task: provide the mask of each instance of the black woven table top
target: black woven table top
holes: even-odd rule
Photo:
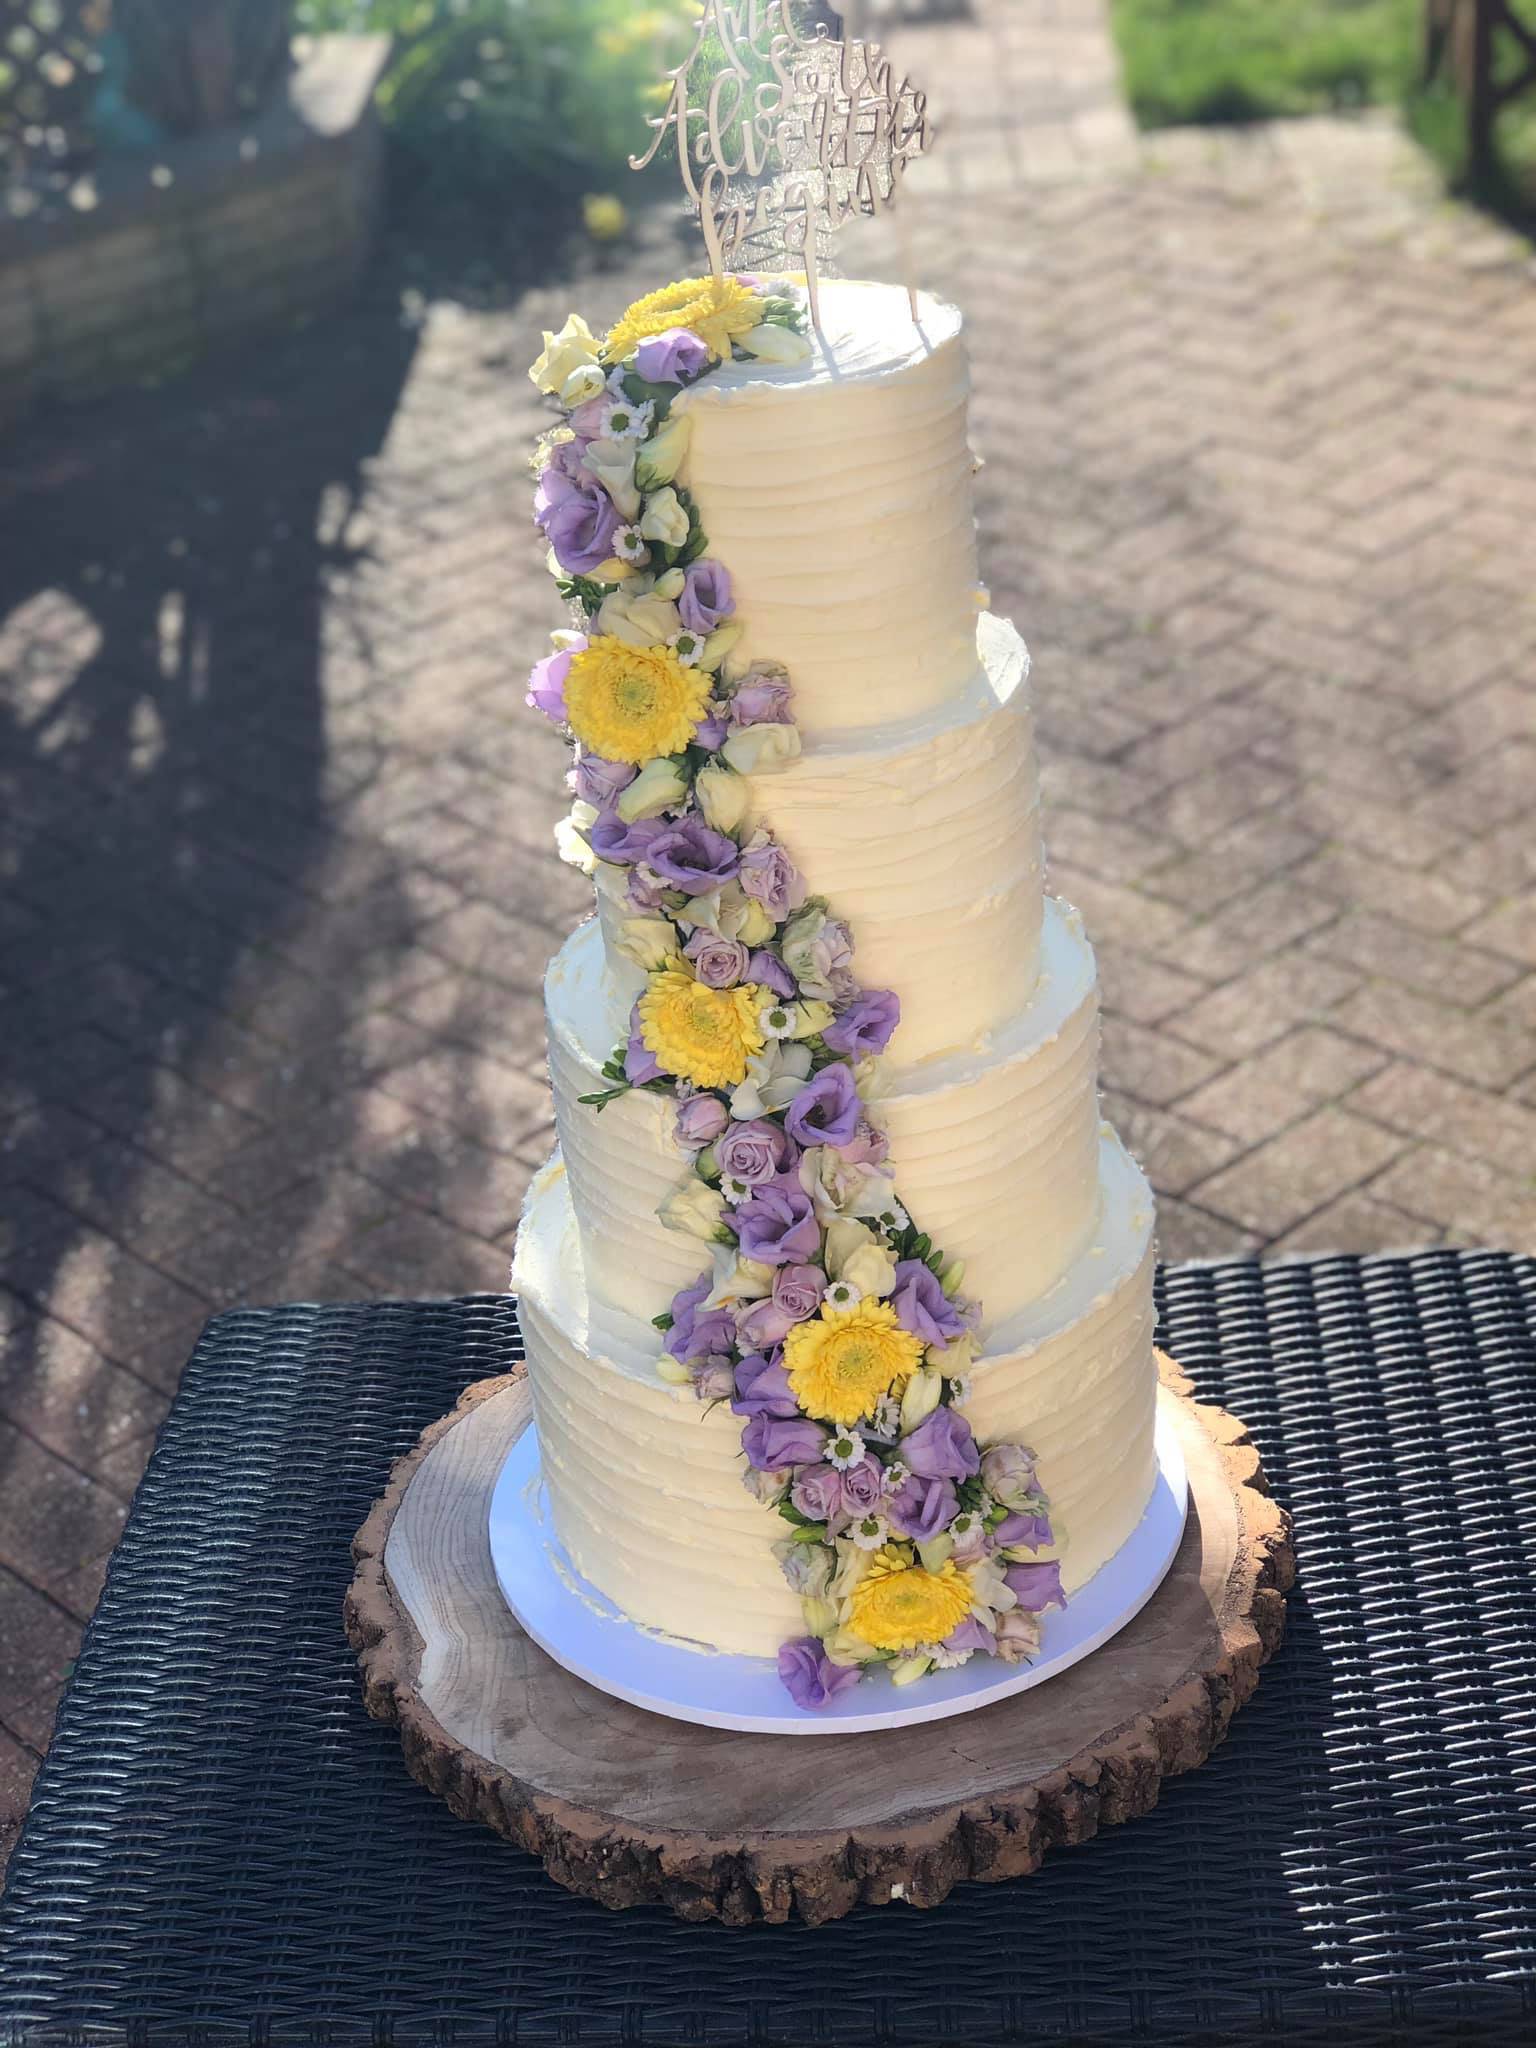
[[[1492,1253],[1183,1268],[1162,1276],[1163,1339],[1199,1388],[1246,1419],[1295,1522],[1300,1573],[1286,1646],[1212,1762],[1166,1788],[1157,1813],[1048,1858],[1040,1874],[1008,1885],[963,1887],[933,1913],[870,1907],[824,1929],[687,1927],[655,1909],[612,1914],[560,1891],[534,1861],[454,1816],[406,1776],[395,1731],[366,1720],[340,1618],[350,1539],[398,1456],[465,1386],[519,1356],[508,1300],[235,1311],[204,1333],[134,1509],[64,1705],[0,1909],[0,2042],[63,2040],[754,2044],[754,2048],[980,2048],[981,2043],[1526,2042],[1536,2033],[1536,1264]]]

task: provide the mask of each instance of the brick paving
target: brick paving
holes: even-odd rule
[[[1153,1172],[1169,1257],[1536,1239],[1536,615],[1528,394],[1536,369],[1536,285],[1523,252],[1443,205],[1383,123],[1313,123],[1236,138],[1131,136],[1096,9],[1084,0],[1040,0],[904,36],[951,127],[909,208],[920,271],[967,306],[975,358],[982,547],[997,606],[1024,625],[1036,658],[1055,885],[1083,906],[1104,966],[1107,1104]],[[355,313],[167,388],[35,427],[8,449],[0,497],[11,538],[1,563],[0,994],[7,1015],[0,1203],[0,1855],[13,1833],[80,1627],[181,1364],[206,1315],[233,1301],[466,1291],[502,1285],[522,1186],[551,1143],[536,989],[543,962],[584,907],[584,886],[552,857],[561,750],[520,712],[520,673],[551,621],[551,593],[526,530],[524,451],[538,414],[522,367],[574,291],[551,277],[488,307],[396,293],[389,270]],[[679,265],[660,231],[578,287],[598,315]]]

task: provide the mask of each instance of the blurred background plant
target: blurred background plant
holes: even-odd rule
[[[141,115],[167,133],[186,134],[213,128],[259,110],[289,64],[290,0],[114,0],[111,12],[112,37],[121,50],[123,95]]]

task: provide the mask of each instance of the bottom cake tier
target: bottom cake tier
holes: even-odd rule
[[[656,1377],[661,1336],[646,1324],[590,1302],[565,1170],[558,1156],[536,1177],[525,1206],[513,1275],[534,1398],[544,1486],[555,1531],[581,1576],[637,1623],[709,1649],[767,1657],[803,1629],[800,1604],[783,1579],[772,1549],[784,1524],[744,1488],[739,1417]],[[1049,1497],[1066,1592],[1085,1583],[1127,1538],[1146,1508],[1156,1478],[1152,1202],[1144,1177],[1111,1133],[1102,1143],[1100,1219],[1091,1243],[1052,1290],[995,1332],[974,1367],[965,1413],[981,1443],[1005,1437],[1031,1446]]]

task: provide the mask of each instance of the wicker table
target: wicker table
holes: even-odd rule
[[[196,1353],[111,1570],[0,1905],[0,2041],[264,2042],[741,2043],[787,2048],[1003,2043],[1516,2042],[1536,2033],[1536,1265],[1493,1254],[1187,1267],[1164,1275],[1164,1339],[1199,1389],[1249,1421],[1276,1490],[1294,1511],[1300,1571],[1287,1645],[1214,1761],[1168,1788],[1157,1813],[1060,1856],[1013,1885],[964,1887],[932,1914],[864,1909],[825,1929],[688,1927],[651,1908],[614,1916],[558,1890],[534,1863],[415,1787],[403,1769],[395,1733],[366,1719],[339,1616],[351,1538],[396,1456],[471,1382],[516,1358],[515,1318],[507,1300],[237,1311],[211,1324]]]

